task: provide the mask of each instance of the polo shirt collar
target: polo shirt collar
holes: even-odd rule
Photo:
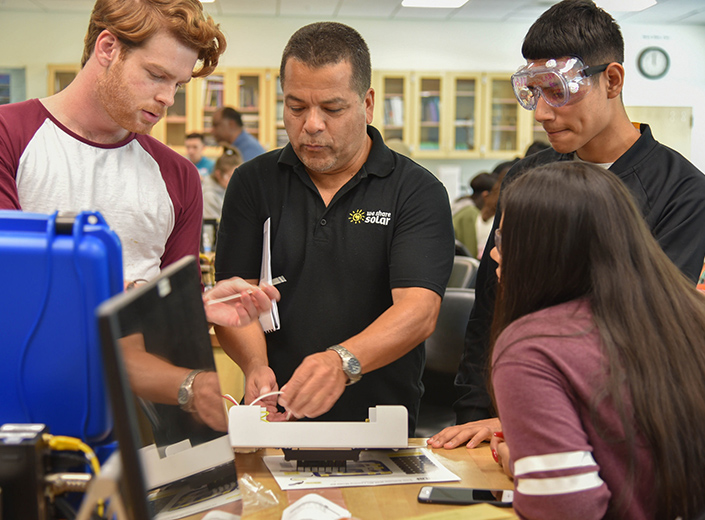
[[[610,170],[619,175],[632,170],[634,166],[644,161],[650,160],[649,155],[649,151],[656,143],[654,139],[649,125],[641,123],[639,127],[641,135],[637,141],[621,156],[616,160],[610,168]]]
[[[369,125],[367,127],[367,134],[372,138],[372,145],[368,157],[360,171],[362,177],[366,177],[369,175],[375,175],[379,177],[386,177],[393,171],[395,163],[395,158],[393,152],[386,146],[381,135],[377,129]],[[288,143],[283,150],[278,161],[279,163],[291,166],[296,170],[305,170],[304,166],[294,151],[290,143]]]

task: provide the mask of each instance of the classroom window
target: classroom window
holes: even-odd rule
[[[0,68],[0,105],[26,100],[25,83],[25,71],[23,68],[19,69],[12,69]]]

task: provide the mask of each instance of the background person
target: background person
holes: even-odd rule
[[[611,16],[588,0],[564,0],[546,11],[530,28],[524,40],[522,52],[528,63],[511,77],[517,97],[525,108],[533,110],[535,118],[546,130],[551,148],[522,159],[506,175],[503,186],[512,182],[528,168],[557,161],[585,161],[603,166],[624,182],[636,202],[647,225],[666,254],[695,285],[705,254],[705,176],[679,153],[655,141],[647,124],[635,125],[630,122],[622,102],[624,45],[620,28]],[[456,379],[457,400],[454,407],[459,425],[447,429],[430,439],[431,446],[452,448],[469,441],[468,447],[473,447],[499,427],[498,421],[480,422],[494,415],[487,389],[486,369],[490,326],[493,314],[496,282],[495,262],[484,254],[477,276],[475,304],[468,324],[465,347]],[[493,227],[498,228],[502,210],[500,205]],[[491,232],[486,247],[491,250],[494,245],[494,236]],[[564,89],[548,88],[563,85]]]
[[[488,235],[484,231],[485,225],[482,215],[486,200],[497,181],[497,177],[488,173],[482,172],[475,176],[470,182],[473,193],[468,196],[457,200],[455,204],[462,204],[461,208],[453,214],[453,224],[456,238],[464,244],[473,257],[479,258]]]
[[[236,148],[229,146],[225,146],[222,154],[215,163],[214,169],[212,174],[203,180],[204,219],[216,219],[220,221],[223,202],[227,186],[236,167],[243,163],[242,157]]]
[[[335,22],[314,23],[301,28],[290,38],[282,57],[280,75],[284,97],[284,122],[290,144],[244,163],[235,172],[227,189],[217,243],[216,278],[240,276],[254,283],[260,276],[264,223],[270,221],[271,274],[286,276],[279,312],[281,329],[265,335],[258,323],[239,329],[215,328],[221,345],[243,370],[246,380],[245,403],[284,384],[279,402],[293,417],[317,417],[321,420],[364,421],[368,416],[368,408],[380,404],[405,404],[409,413],[409,433],[413,434],[420,399],[425,340],[433,330],[453,261],[454,240],[447,192],[437,178],[410,159],[390,150],[371,123],[374,105],[369,49],[356,30]]]
[[[215,111],[212,117],[212,134],[218,144],[228,144],[238,149],[242,155],[243,161],[247,161],[261,154],[265,153],[265,150],[256,138],[249,134],[244,127],[241,114],[232,107],[222,107]]]
[[[507,449],[499,449],[502,464],[515,478],[514,507],[520,518],[600,519],[605,518],[657,519],[692,518],[705,511],[705,496],[700,492],[705,478],[705,436],[705,298],[666,256],[652,236],[629,192],[615,175],[595,165],[578,162],[558,162],[531,170],[507,187],[501,198],[503,215],[492,257],[498,264],[498,303],[493,324],[492,383]]]
[[[203,152],[205,148],[205,144],[204,135],[201,133],[191,133],[186,136],[185,142],[185,146],[188,158],[197,168],[202,178],[206,177],[212,173],[215,162],[214,160],[204,156]]]
[[[489,193],[495,181],[491,174],[486,172],[479,172],[468,182],[471,193],[457,198],[451,205],[452,214],[454,216],[462,209],[469,205],[473,205],[479,209],[481,209],[484,203],[484,198],[483,194]]]

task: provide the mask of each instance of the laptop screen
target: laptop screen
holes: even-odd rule
[[[157,279],[111,298],[99,307],[98,314],[107,383],[113,407],[115,429],[123,466],[123,494],[132,518],[166,520],[183,517],[227,504],[231,504],[239,498],[233,452],[228,439],[226,412],[220,393],[200,288],[200,268],[194,257],[187,257],[163,270]],[[203,371],[196,376],[193,385],[216,386],[203,399],[194,401],[197,406],[192,412],[184,411],[175,401],[173,386],[166,384],[174,373],[180,378],[196,369]]]

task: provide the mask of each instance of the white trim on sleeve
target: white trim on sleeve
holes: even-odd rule
[[[518,493],[529,496],[544,496],[559,495],[589,490],[599,487],[605,483],[599,476],[597,471],[589,473],[562,477],[538,479],[539,478],[525,478],[519,479],[516,489]]]
[[[575,451],[573,452],[556,453],[550,454],[524,457],[514,463],[514,475],[519,476],[530,473],[552,471],[594,466],[596,463],[590,451]]]

